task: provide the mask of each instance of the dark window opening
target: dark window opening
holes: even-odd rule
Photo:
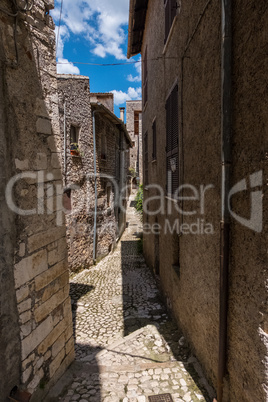
[[[178,85],[176,85],[172,91],[166,103],[166,160],[167,182],[167,195],[173,196],[178,187],[179,183],[178,154],[178,115]]]
[[[144,184],[147,185],[148,185],[148,134],[146,131],[144,138]]]
[[[73,144],[78,144],[79,136],[79,127],[78,127],[71,125],[70,132],[70,143]]]
[[[172,26],[173,21],[177,13],[177,1],[175,0],[164,0],[165,8],[165,44],[167,40],[169,35],[170,30]]]
[[[101,137],[101,158],[102,160],[106,160],[107,158],[107,143],[105,134],[103,133]]]

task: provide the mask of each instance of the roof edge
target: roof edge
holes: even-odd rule
[[[96,110],[102,110],[108,115],[108,119],[110,116],[110,119],[114,121],[116,124],[121,126],[120,128],[124,133],[126,138],[129,143],[129,144],[132,149],[132,141],[129,135],[124,122],[120,119],[106,107],[102,104],[98,102],[91,102],[91,107]]]
[[[129,15],[128,36],[128,40],[127,57],[128,59],[140,53],[141,51],[143,36],[145,25],[146,15],[148,7],[148,0],[129,0]],[[136,44],[137,49],[133,51],[133,43],[134,37],[133,32],[135,27],[135,34],[137,30],[140,35],[140,41]],[[142,24],[138,28],[134,26],[137,19]],[[139,15],[140,11],[144,11],[144,15],[141,16]],[[135,19],[138,14],[139,18]]]

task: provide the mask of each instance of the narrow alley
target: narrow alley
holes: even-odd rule
[[[149,400],[148,396],[159,395],[157,401],[210,401],[210,388],[202,374],[199,364],[190,352],[185,339],[169,317],[161,300],[155,280],[146,264],[142,255],[142,226],[139,215],[134,208],[134,194],[130,197],[127,215],[127,228],[115,251],[90,270],[85,270],[71,278],[70,289],[72,303],[75,340],[76,360],[52,391],[46,400],[69,402],[74,401],[141,402]],[[159,397],[163,394],[171,394],[173,399],[169,399],[169,395]]]

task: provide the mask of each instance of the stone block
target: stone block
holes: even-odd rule
[[[28,249],[29,253],[33,253],[32,252],[41,248],[65,236],[66,231],[65,227],[57,227],[47,231],[33,235],[28,239]]]
[[[51,347],[58,338],[65,330],[67,326],[67,322],[63,319],[57,326],[53,328],[53,329],[47,336],[39,346],[38,349],[38,354],[45,354],[49,347]]]
[[[32,302],[31,298],[28,299],[22,302],[18,305],[18,310],[19,314],[20,314],[26,311],[31,309],[31,302]]]
[[[23,313],[19,316],[19,320],[21,324],[23,324],[30,320],[32,316],[32,312],[31,311],[27,311]]]
[[[65,356],[65,350],[64,347],[61,351],[52,362],[49,367],[50,378],[52,378],[60,366],[60,365],[63,360]]]
[[[37,155],[35,159],[34,166],[34,170],[46,170],[48,165],[47,156],[45,153],[37,153]]]
[[[20,303],[22,301],[27,297],[28,297],[29,293],[29,288],[26,284],[26,286],[22,286],[19,290],[16,291],[17,303]]]
[[[50,298],[55,294],[61,289],[65,287],[68,283],[69,279],[69,275],[67,271],[64,274],[59,277],[53,282],[48,285],[44,291],[42,297],[42,303],[43,303]]]
[[[47,336],[51,333],[52,327],[52,316],[48,316],[42,323],[37,326],[35,330],[32,331],[31,334],[22,340],[21,345],[22,350],[21,351],[23,360],[32,352],[36,349],[36,347],[42,343]]]
[[[26,249],[25,243],[20,243],[19,248],[18,254],[20,257],[24,257],[25,253],[25,247]]]
[[[27,382],[29,379],[31,375],[33,370],[32,366],[29,366],[26,370],[22,372],[22,384],[28,383]]]
[[[71,337],[68,342],[67,342],[65,347],[66,353],[67,356],[74,348],[74,339],[75,338]]]
[[[60,168],[60,161],[61,155],[58,153],[52,153],[51,158],[51,164],[52,168],[55,168],[56,169]]]
[[[55,358],[64,347],[65,345],[65,334],[63,333],[57,340],[53,345],[52,348],[52,358]]]
[[[24,160],[15,159],[15,163],[16,169],[23,171],[28,170],[29,170],[29,160],[26,159]]]
[[[25,370],[28,365],[33,362],[35,358],[35,354],[34,353],[30,355],[27,359],[22,362],[22,370]]]
[[[28,385],[28,391],[31,393],[33,393],[39,384],[41,380],[44,376],[44,372],[42,368],[35,374],[35,375],[33,379]]]
[[[35,111],[35,115],[42,117],[48,118],[49,116],[47,111],[47,107],[45,101],[43,99],[37,98],[36,97]]]
[[[36,123],[36,127],[37,133],[45,134],[49,135],[52,134],[52,130],[51,121],[47,119],[43,118],[38,118]]]
[[[47,260],[47,250],[42,250],[34,254],[29,257],[23,259],[17,264],[15,264],[14,270],[15,284],[16,288],[20,288],[22,285],[26,284],[34,278],[39,275],[43,272],[48,269]]]
[[[49,299],[38,307],[36,309],[34,312],[34,316],[37,323],[41,321],[47,316],[64,301],[66,297],[65,296],[64,289],[61,289]]]
[[[63,260],[52,267],[40,275],[35,278],[35,285],[36,291],[38,291],[46,286],[60,276],[68,269],[68,265],[67,260]]]
[[[32,330],[32,325],[31,321],[28,321],[27,323],[20,326],[21,336],[23,338],[24,338],[30,334]]]

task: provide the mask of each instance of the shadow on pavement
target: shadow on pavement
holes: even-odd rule
[[[123,305],[124,327],[124,337],[139,329],[148,325],[152,325],[156,327],[164,342],[167,343],[171,353],[176,361],[182,362],[185,368],[191,376],[198,387],[203,393],[204,398],[208,402],[212,400],[209,396],[206,389],[200,380],[200,378],[194,366],[195,361],[191,361],[191,351],[182,333],[173,319],[169,316],[156,284],[156,279],[150,269],[146,267],[143,255],[142,238],[142,233],[134,233],[133,235],[137,240],[121,241],[121,264],[123,284]],[[155,355],[151,361],[159,362],[168,362],[164,359],[171,359],[168,355],[163,352],[162,355]],[[144,359],[147,357],[140,356]]]

